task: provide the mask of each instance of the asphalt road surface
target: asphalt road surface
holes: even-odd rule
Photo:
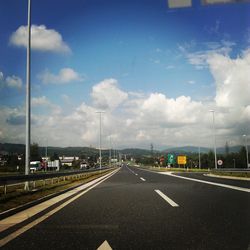
[[[8,239],[8,243],[3,245],[2,249],[93,249],[111,249],[107,245],[114,249],[246,249],[250,249],[250,182],[244,181],[233,181],[208,177],[192,174],[183,176],[226,185],[227,186],[216,186],[211,184],[154,173],[133,167],[123,166],[119,171],[104,181],[54,213],[45,213],[44,217],[39,223],[39,214],[34,218],[15,226],[7,231],[1,233],[3,239]],[[34,220],[38,221],[27,230],[26,225]],[[243,189],[231,189],[230,186],[236,186]]]

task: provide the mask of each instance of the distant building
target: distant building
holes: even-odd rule
[[[73,162],[79,160],[79,157],[74,156],[76,157],[62,156],[58,158],[60,159],[62,165],[65,166],[65,165],[69,167],[71,167],[73,164]]]
[[[0,155],[0,166],[5,166],[7,163],[6,157],[4,155]]]

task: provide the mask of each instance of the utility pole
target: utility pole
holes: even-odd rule
[[[110,137],[110,143],[109,156],[109,165],[111,168],[111,153],[112,149],[111,138],[111,134]]]
[[[30,103],[31,105],[30,97],[31,99],[30,89],[31,91],[30,82],[30,63],[31,56],[30,58],[31,43],[31,0],[28,0],[28,14],[27,33],[27,46],[26,65],[26,138],[25,157],[25,175],[29,175],[30,155],[30,133],[31,135],[30,127],[31,121],[30,123],[31,114],[31,110]],[[25,181],[25,186],[24,188],[27,192],[29,189],[29,183]]]
[[[247,168],[249,167],[248,153],[247,139],[247,135],[244,134],[243,136],[245,139],[245,144],[246,154]]]
[[[99,139],[99,157],[100,169],[101,171],[102,165],[102,153],[101,149],[102,145],[102,133],[101,135],[102,131],[102,114],[106,112],[103,111],[96,111],[96,113],[99,113],[100,117],[100,124],[99,128],[100,126]]]
[[[215,114],[214,116],[215,111],[214,110],[210,110],[211,114],[212,112],[213,122],[213,127],[214,141],[214,151],[215,165],[215,169],[217,169],[217,160],[216,145],[216,140],[215,125]]]
[[[199,169],[201,169],[201,163],[200,150],[200,146],[199,148]]]

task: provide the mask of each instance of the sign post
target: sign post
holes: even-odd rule
[[[172,165],[175,164],[175,159],[173,154],[168,154],[168,164]]]
[[[184,165],[185,166],[187,162],[187,157],[185,156],[178,156],[177,159],[177,163],[180,165]]]
[[[223,165],[223,161],[222,160],[218,160],[217,163],[220,167],[221,166]]]

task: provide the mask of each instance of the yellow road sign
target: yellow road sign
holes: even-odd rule
[[[178,156],[177,159],[177,163],[181,165],[185,165],[187,161],[187,157],[185,156]]]

